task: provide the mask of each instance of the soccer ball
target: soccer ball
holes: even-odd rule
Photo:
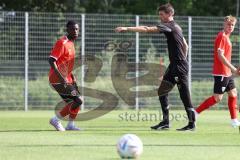
[[[123,158],[136,158],[140,156],[143,151],[143,146],[142,142],[139,137],[134,134],[126,134],[122,136],[117,143],[117,151],[120,157]]]

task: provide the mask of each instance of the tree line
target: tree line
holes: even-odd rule
[[[175,9],[176,15],[183,16],[189,15],[192,16],[223,16],[231,14],[234,15],[238,15],[237,3],[240,0],[63,0],[65,1],[59,0],[1,0],[0,5],[0,10],[9,11],[22,11],[45,12],[66,12],[89,13],[96,13],[119,14],[131,14],[148,15],[152,15],[157,14],[157,9],[159,5],[169,2],[173,5]]]

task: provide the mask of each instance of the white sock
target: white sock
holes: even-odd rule
[[[74,126],[74,121],[73,120],[69,120],[68,125],[69,126]]]
[[[231,119],[232,123],[238,123],[238,120],[236,119]]]
[[[59,121],[59,118],[56,116],[55,115],[52,119],[56,121]]]
[[[199,114],[194,108],[193,111],[196,117],[195,117],[196,119],[199,115]]]

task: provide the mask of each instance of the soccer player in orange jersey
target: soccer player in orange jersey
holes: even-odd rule
[[[201,113],[203,111],[209,108],[222,100],[224,92],[228,92],[228,106],[230,113],[231,119],[231,123],[234,128],[240,125],[240,123],[237,119],[237,92],[232,75],[232,73],[238,75],[240,75],[239,69],[234,67],[231,63],[232,45],[229,38],[234,29],[236,22],[236,18],[230,15],[231,16],[226,16],[224,19],[224,26],[223,30],[219,32],[215,40],[214,47],[214,56],[213,73],[212,71],[214,78],[214,94],[210,97],[205,100],[196,110],[195,114],[197,115]]]
[[[76,79],[72,73],[74,65],[75,52],[74,41],[78,37],[79,33],[79,25],[74,21],[68,21],[66,26],[67,30],[67,34],[59,39],[56,43],[51,52],[49,59],[49,63],[51,67],[49,74],[49,82],[67,104],[64,108],[59,111],[58,115],[50,119],[50,124],[55,127],[55,129],[59,131],[72,130],[80,130],[80,128],[76,127],[74,123],[74,119],[75,119],[80,109],[80,105],[82,104],[82,100],[76,84]],[[63,127],[60,121],[60,119],[65,117],[69,115],[69,121],[66,128]]]

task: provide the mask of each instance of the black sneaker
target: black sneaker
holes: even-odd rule
[[[165,130],[170,128],[169,125],[169,123],[167,122],[163,121],[158,124],[154,126],[149,127],[154,130]]]
[[[176,130],[178,131],[194,131],[196,128],[195,123],[191,122],[189,123],[188,124],[188,125],[182,128],[178,129]]]

